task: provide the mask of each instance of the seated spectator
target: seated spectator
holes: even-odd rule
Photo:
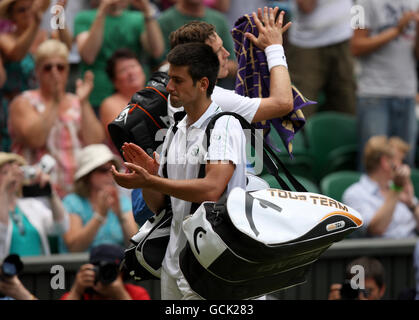
[[[68,230],[69,218],[58,195],[52,186],[50,195],[45,197],[21,197],[24,178],[23,172],[20,166],[25,164],[25,160],[17,154],[0,152],[0,261],[10,253],[17,254],[21,256],[31,256],[46,255],[50,254],[50,247],[47,235],[58,235],[62,234]],[[34,179],[29,182],[34,183],[38,183],[42,186],[46,186],[49,182],[49,176],[42,172],[38,172]]]
[[[8,76],[6,82],[1,90],[3,93],[0,107],[2,107],[4,115],[4,119],[8,119],[8,107],[13,98],[25,90],[36,88],[35,65],[33,55],[41,43],[49,37],[48,33],[40,27],[42,17],[49,5],[50,0],[2,0],[0,3],[0,18],[7,19],[11,21],[14,27],[7,32],[0,33],[0,52],[3,56],[6,71]],[[1,129],[2,142],[2,151],[10,151],[10,137],[7,128],[7,122],[3,122]],[[70,47],[71,36],[68,33],[66,27],[57,32],[57,38],[63,41]]]
[[[65,207],[70,215],[70,226],[68,231],[63,237],[64,241],[60,241],[60,252],[70,251],[74,252],[91,250],[94,246],[102,244],[114,244],[122,246],[126,246],[131,238],[138,230],[132,214],[131,203],[129,198],[121,194],[114,182],[110,165],[115,164],[119,169],[119,160],[105,144],[94,144],[83,148],[79,153],[77,160],[77,170],[74,177],[75,181],[75,192],[66,196],[63,201]]]
[[[384,268],[382,264],[376,259],[368,257],[361,257],[352,261],[347,265],[345,275],[345,280],[344,284],[340,283],[331,284],[328,300],[380,300],[384,296],[386,288],[385,281]],[[363,268],[363,272],[364,278],[354,279],[358,274],[359,270],[358,268]],[[355,283],[350,283],[352,279]]]
[[[113,121],[126,106],[130,100],[134,93],[144,88],[146,76],[143,71],[143,69],[134,52],[128,49],[117,49],[107,63],[106,71],[114,86],[115,92],[103,101],[100,107],[99,113],[102,124],[109,139],[109,133],[107,127],[109,123]],[[115,148],[110,141],[111,148]],[[117,154],[119,154],[117,150],[115,150]]]
[[[124,0],[101,0],[97,9],[91,10],[86,10],[78,13],[75,19],[74,26],[74,32],[81,59],[81,71],[91,70],[95,76],[95,85],[89,101],[97,112],[102,101],[113,93],[113,86],[105,71],[107,61],[112,55],[117,48],[128,48],[135,52],[136,56],[142,61],[150,56],[156,58],[161,56],[164,51],[164,44],[161,31],[158,24],[155,19],[153,9],[148,0],[134,0],[130,1]],[[131,3],[133,7],[141,12],[131,10],[127,10],[127,6]],[[145,74],[149,75],[149,70],[145,70]],[[148,69],[146,64],[143,65]]]
[[[70,291],[61,296],[61,300],[150,300],[148,292],[142,287],[124,282],[125,278],[124,271],[119,270],[120,264],[124,257],[124,249],[117,245],[100,245],[92,249],[90,253],[89,263],[81,266],[77,274]]]
[[[56,170],[51,174],[52,181],[57,188],[58,194],[62,197],[73,190],[73,178],[76,167],[75,154],[85,145],[104,142],[104,131],[91,106],[88,99],[93,86],[93,77],[92,73],[86,73],[83,81],[79,79],[76,84],[76,94],[65,92],[69,71],[67,47],[61,41],[50,39],[41,44],[35,55],[36,73],[39,83],[39,89],[26,91],[14,99],[10,105],[9,129],[12,139],[12,151],[23,156],[29,164],[37,163],[44,154],[48,153],[56,159],[57,163]]]
[[[410,168],[407,164],[402,164],[402,158],[410,146],[400,140],[389,139],[384,136],[375,136],[369,139],[364,149],[364,164],[367,172],[361,176],[360,181],[349,187],[343,194],[343,202],[358,211],[363,217],[366,234],[373,237],[400,238],[414,237],[418,228],[419,214],[418,200],[414,195],[413,186],[410,177]]]

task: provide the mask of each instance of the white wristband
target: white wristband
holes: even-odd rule
[[[288,68],[284,51],[283,46],[279,44],[275,44],[267,47],[264,49],[267,59],[267,61],[269,70],[270,72],[272,68],[276,66],[284,66]]]
[[[99,214],[100,213],[94,212],[93,217],[94,218],[95,218],[101,223],[102,223],[107,219]]]

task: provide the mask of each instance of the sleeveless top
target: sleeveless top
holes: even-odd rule
[[[37,149],[32,149],[20,143],[13,142],[12,147],[12,152],[22,155],[30,164],[38,163],[42,156],[47,153],[54,157],[56,161],[56,165],[51,174],[51,180],[61,198],[73,191],[73,179],[76,168],[76,156],[82,147],[82,142],[80,133],[81,127],[81,107],[80,102],[77,96],[68,92],[66,97],[69,97],[71,106],[66,110],[64,114],[59,114],[54,124],[51,129],[47,139],[46,145]],[[27,108],[32,108],[39,113],[44,113],[46,108],[41,98],[39,90],[32,90],[21,93],[30,103],[27,104]],[[9,127],[12,139],[14,141],[14,133],[11,124]]]

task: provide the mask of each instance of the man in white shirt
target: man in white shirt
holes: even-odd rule
[[[362,216],[367,235],[374,237],[397,238],[403,238],[414,237],[418,229],[419,215],[418,199],[414,195],[413,186],[410,177],[410,169],[408,165],[402,164],[402,160],[406,153],[409,147],[404,141],[402,144],[400,139],[391,138],[389,139],[384,136],[374,136],[368,140],[364,150],[364,163],[366,170],[366,174],[362,175],[360,181],[350,186],[343,194],[343,202],[358,211]]]
[[[259,9],[257,14],[253,12],[253,18],[258,21],[258,37],[247,33],[246,36],[251,42],[266,53],[270,71],[270,93],[269,97],[263,98],[251,98],[242,96],[230,90],[215,86],[211,99],[221,107],[223,111],[229,111],[237,113],[244,117],[249,122],[255,122],[282,117],[290,113],[293,109],[293,100],[290,77],[288,70],[283,47],[283,35],[292,24],[288,23],[283,27],[284,12],[279,13],[279,9],[277,7],[273,9],[265,7],[263,10]],[[230,54],[223,46],[223,42],[216,32],[215,27],[203,21],[193,21],[172,32],[170,36],[170,45],[172,49],[179,44],[191,42],[198,42],[205,43],[212,47],[219,59],[220,63],[220,69],[218,74],[218,78],[225,78],[228,74],[228,58]],[[174,110],[169,103],[169,115],[172,118],[174,111],[179,111],[179,109]],[[274,19],[278,14],[278,19]]]
[[[119,185],[129,188],[143,188],[143,195],[148,207],[154,212],[158,212],[164,207],[166,194],[170,196],[173,214],[170,239],[163,263],[161,279],[161,289],[162,299],[199,299],[200,297],[191,290],[179,267],[179,254],[187,242],[182,229],[182,221],[191,211],[192,203],[201,203],[205,201],[218,201],[222,196],[226,196],[235,187],[245,188],[246,181],[245,172],[246,168],[245,137],[238,119],[230,116],[221,117],[216,123],[212,131],[208,150],[204,150],[205,140],[205,129],[211,118],[222,110],[211,99],[211,94],[215,85],[219,67],[219,60],[211,47],[202,43],[187,43],[176,46],[168,55],[170,80],[167,86],[170,96],[171,104],[176,107],[183,106],[187,115],[177,125],[177,130],[172,139],[168,138],[164,142],[161,163],[157,175],[153,164],[150,168],[145,162],[142,167],[127,162],[126,166],[132,171],[128,173],[119,173],[113,168],[114,177]],[[198,178],[201,163],[205,164],[205,176]],[[163,171],[164,163],[167,163],[167,179]],[[170,137],[173,130],[173,124],[169,130],[168,137]]]

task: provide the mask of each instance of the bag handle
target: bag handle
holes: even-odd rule
[[[296,191],[303,192],[307,192],[306,188],[293,176],[268,144],[264,141],[263,137],[258,136],[254,127],[246,120],[240,115],[236,113],[232,112],[220,112],[213,117],[208,124],[205,132],[207,140],[207,148],[209,148],[210,142],[210,132],[214,127],[216,122],[219,118],[223,116],[228,115],[232,116],[238,119],[243,129],[249,129],[251,132],[251,144],[254,148],[256,144],[263,143],[263,164],[271,175],[273,175],[284,190],[292,191],[291,189],[285,181],[279,176],[278,171],[278,164]],[[205,169],[205,165],[201,165],[200,172]]]

